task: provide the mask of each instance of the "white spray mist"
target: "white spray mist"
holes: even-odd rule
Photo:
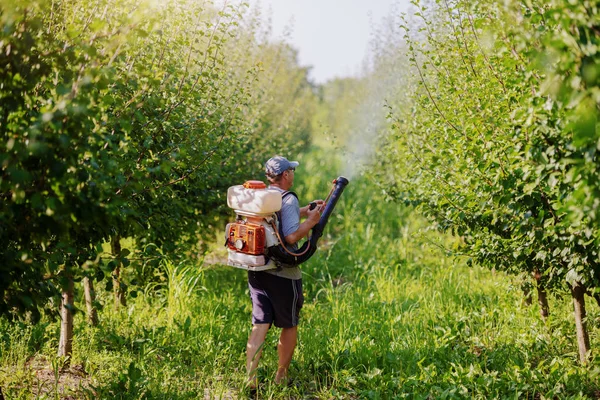
[[[389,131],[390,123],[387,118],[390,111],[389,107],[402,103],[401,99],[405,97],[405,92],[403,88],[409,69],[408,61],[405,55],[404,44],[399,33],[399,13],[392,12],[382,20],[373,33],[367,56],[363,68],[364,72],[363,84],[358,94],[361,100],[355,109],[347,114],[351,118],[350,129],[344,146],[343,167],[344,175],[350,180],[369,167],[372,162],[376,162],[378,140]]]

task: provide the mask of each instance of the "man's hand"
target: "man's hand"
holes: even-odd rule
[[[308,211],[315,209],[316,209],[320,212],[322,211],[325,204],[324,200],[318,199],[314,200],[308,205],[300,208],[300,216],[308,218],[309,216]]]
[[[322,211],[325,205],[325,203],[323,200],[319,199],[318,200],[314,200],[310,203],[309,208],[311,210],[316,207],[321,211]]]
[[[319,222],[320,218],[320,206],[317,206],[311,210],[309,206],[309,208],[306,212],[308,221],[314,222],[313,226],[317,224]]]

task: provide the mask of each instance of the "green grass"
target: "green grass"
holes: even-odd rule
[[[283,388],[272,384],[277,365],[277,330],[270,331],[259,370],[260,398],[352,399],[435,398],[505,399],[578,398],[599,398],[599,362],[594,358],[587,367],[579,366],[569,298],[551,299],[551,317],[546,323],[540,319],[537,306],[524,306],[518,279],[475,267],[470,268],[432,243],[452,248],[456,240],[425,229],[427,225],[409,208],[385,202],[363,177],[352,179],[331,219],[317,254],[303,266],[305,298],[298,343],[290,374],[296,385]],[[79,366],[87,373],[69,386],[74,398],[157,399],[243,398],[246,341],[250,326],[250,306],[245,271],[218,265],[173,264],[167,261],[160,266],[168,280],[128,300],[128,307],[113,311],[110,294],[100,290],[100,301],[106,305],[100,313],[100,327],[88,328],[83,315],[77,314],[72,366]],[[0,386],[8,399],[59,398],[69,395],[63,384],[40,382],[40,368],[59,377],[60,360],[55,359],[59,323],[45,321],[35,325],[0,320]],[[327,171],[330,161],[314,156],[301,160],[296,189],[304,203],[326,195],[336,170]],[[600,313],[595,305],[588,303],[592,346],[598,347]],[[223,257],[217,242],[216,257]]]

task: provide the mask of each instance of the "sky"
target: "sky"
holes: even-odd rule
[[[315,83],[323,83],[328,80],[337,77],[358,76],[361,71],[361,66],[367,52],[369,40],[375,28],[392,9],[392,5],[396,5],[396,10],[405,11],[409,6],[409,0],[250,0],[251,6],[259,4],[266,14],[270,8],[272,12],[273,38],[281,37],[286,28],[291,28],[291,34],[288,40],[299,52],[299,61],[302,66],[313,66],[309,76]]]

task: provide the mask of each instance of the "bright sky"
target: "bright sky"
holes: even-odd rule
[[[312,66],[311,78],[318,83],[323,83],[329,79],[336,77],[354,76],[359,74],[373,30],[392,9],[392,5],[396,5],[397,12],[406,11],[409,5],[409,0],[250,0],[251,5],[260,4],[266,15],[272,9],[272,20],[274,37],[280,37],[286,27],[292,26],[292,33],[289,40],[293,46],[299,50],[299,61],[302,66]]]

